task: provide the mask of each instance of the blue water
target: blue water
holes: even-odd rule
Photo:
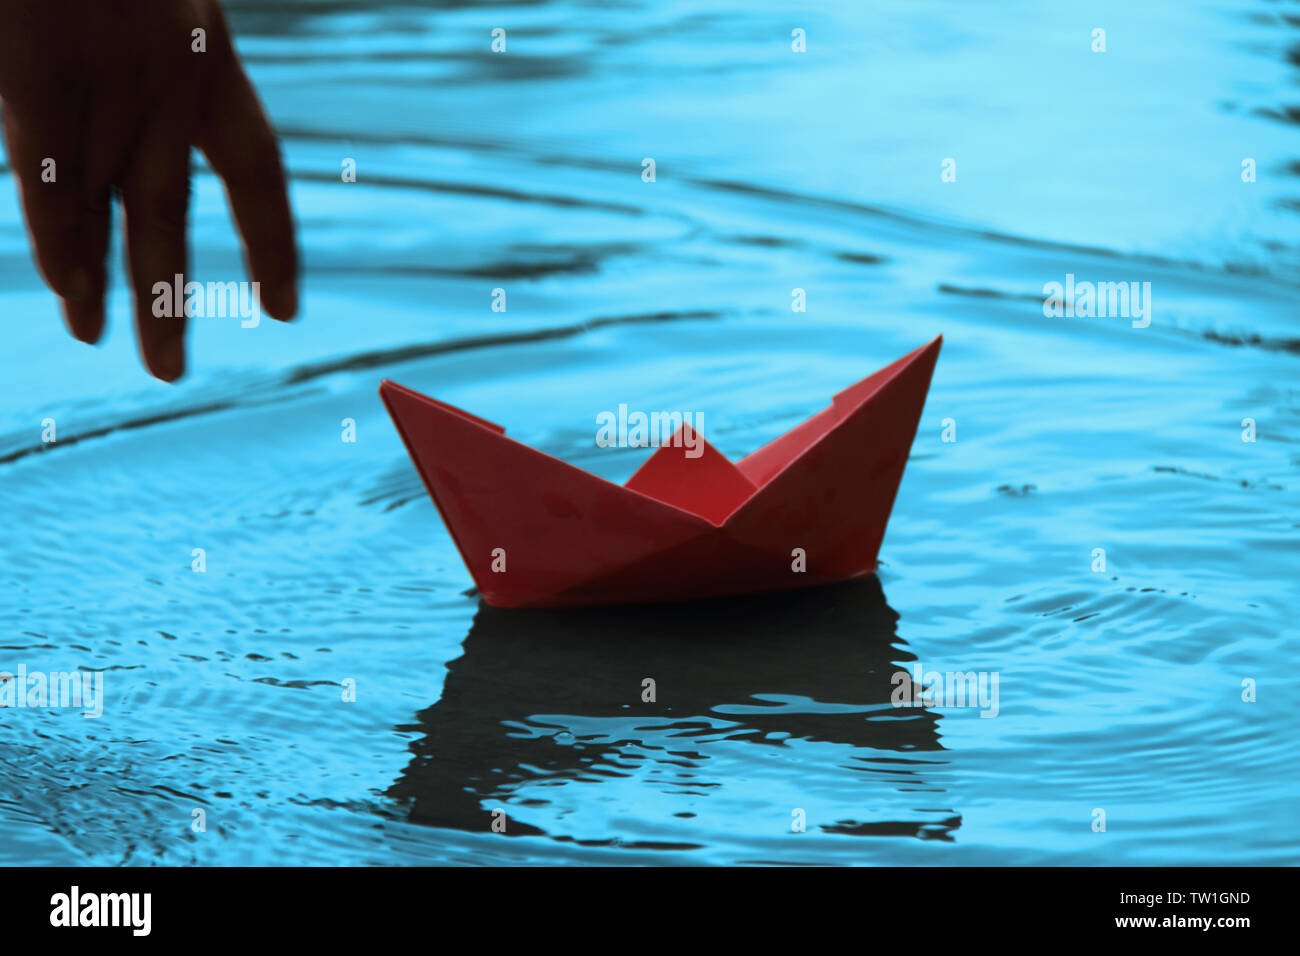
[[[188,378],[166,387],[139,369],[120,275],[102,348],[72,342],[30,262],[9,167],[0,167],[0,291],[6,333],[0,396],[0,671],[103,671],[104,715],[50,707],[0,710],[0,862],[54,864],[738,863],[1045,864],[1296,863],[1300,547],[1300,140],[1300,3],[954,3],[935,0],[825,4],[540,2],[524,5],[228,2],[240,49],[283,137],[305,262],[303,320],[290,326],[195,319]],[[594,446],[595,415],[618,407],[700,411],[709,440],[736,458],[823,407],[832,393],[942,332],[946,341],[874,578],[838,588],[673,609],[525,615],[484,608],[375,393],[386,376],[503,424],[514,437],[621,482],[647,453]],[[1065,278],[1152,283],[1151,320],[1043,316],[1043,285]],[[999,709],[890,707],[891,674],[916,667],[999,675]],[[192,213],[196,280],[240,279],[239,254],[218,181],[199,170]],[[489,52],[492,28],[507,29],[507,53]],[[791,289],[806,290],[807,312],[791,312]],[[791,52],[792,29],[806,30],[807,53]],[[343,159],[356,159],[358,182],[341,182]],[[1106,29],[1107,52],[1091,52],[1093,28]],[[491,311],[493,288],[507,290],[507,312]],[[656,679],[657,701],[641,701],[642,678]]]

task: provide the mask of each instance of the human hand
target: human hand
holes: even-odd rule
[[[125,243],[141,353],[151,374],[170,382],[185,370],[185,316],[156,316],[154,285],[186,273],[190,151],[196,145],[225,184],[253,280],[260,284],[261,305],[273,318],[288,320],[297,310],[297,259],[292,218],[276,139],[257,96],[234,51],[218,0],[0,0],[0,100],[7,153],[17,181],[37,264],[47,284],[60,297],[65,320],[74,337],[93,344],[102,333],[112,195],[119,194],[124,212]]]

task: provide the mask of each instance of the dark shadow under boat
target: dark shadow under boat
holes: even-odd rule
[[[686,751],[702,792],[719,784],[708,782],[707,762],[719,736],[778,748],[803,740],[848,744],[864,765],[876,759],[891,768],[883,774],[862,773],[862,805],[888,790],[891,797],[914,790],[929,805],[902,819],[857,819],[851,806],[835,822],[808,824],[829,833],[947,838],[961,823],[954,810],[932,808],[937,789],[924,781],[924,769],[933,759],[908,758],[908,752],[940,751],[937,712],[891,707],[892,674],[915,657],[897,643],[897,614],[886,602],[877,577],[822,588],[683,604],[571,610],[500,610],[481,602],[459,658],[450,663],[441,698],[416,716],[413,758],[388,792],[420,824],[477,832],[491,831],[494,810],[528,782],[592,781],[596,767],[614,762],[643,728],[661,738],[666,727],[682,730],[680,753],[650,744],[640,751],[649,759],[672,763],[679,774]],[[539,835],[537,828],[510,818],[505,833]],[[617,727],[616,736],[591,732],[604,718]],[[654,701],[644,700],[646,678],[654,681]],[[807,701],[811,706],[782,707],[781,700]]]

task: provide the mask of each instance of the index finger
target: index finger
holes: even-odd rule
[[[297,251],[286,181],[276,137],[254,89],[230,45],[222,23],[212,52],[220,58],[208,78],[205,109],[196,143],[226,186],[229,201],[245,246],[250,272],[261,287],[261,303],[272,317],[282,320],[292,318],[297,309]]]

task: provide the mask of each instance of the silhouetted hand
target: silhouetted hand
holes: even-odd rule
[[[0,95],[7,152],[17,180],[37,262],[47,284],[60,296],[68,328],[80,341],[96,342],[102,333],[112,194],[119,190],[125,216],[126,251],[135,300],[137,329],[144,361],[153,375],[170,382],[183,374],[185,317],[156,316],[154,285],[186,273],[190,150],[197,145],[224,181],[254,281],[260,283],[261,305],[273,318],[288,319],[295,313],[297,263],[292,219],[276,139],[258,99],[234,51],[219,3],[213,0],[0,0]]]

